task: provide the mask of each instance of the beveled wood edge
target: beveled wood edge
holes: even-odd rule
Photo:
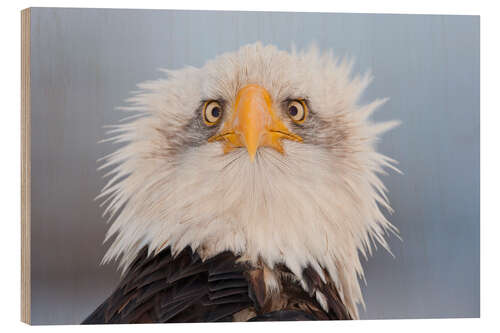
[[[31,255],[31,151],[31,105],[30,82],[30,34],[31,30],[30,19],[31,10],[28,8],[21,11],[21,321],[31,325],[31,269],[30,265]]]

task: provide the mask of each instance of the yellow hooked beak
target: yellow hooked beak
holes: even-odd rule
[[[264,88],[254,84],[243,87],[237,94],[231,118],[224,125],[221,132],[208,140],[209,142],[218,141],[224,141],[224,153],[227,153],[236,148],[245,146],[253,163],[258,147],[270,147],[275,149],[281,153],[285,153],[281,143],[281,139],[287,139],[299,142],[303,141],[301,137],[290,132],[276,114],[272,106],[272,101],[268,92]]]

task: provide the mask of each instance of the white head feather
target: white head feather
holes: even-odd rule
[[[384,233],[387,229],[396,231],[380,211],[379,205],[390,211],[384,185],[377,176],[386,167],[393,168],[394,161],[376,152],[373,147],[378,135],[394,126],[396,122],[372,124],[367,117],[385,102],[385,98],[363,106],[357,104],[360,95],[372,79],[370,75],[351,77],[352,62],[338,61],[329,53],[322,55],[314,48],[302,53],[290,53],[258,43],[241,47],[238,51],[221,55],[200,68],[188,68],[167,72],[168,78],[139,84],[140,91],[129,100],[131,106],[123,109],[139,113],[110,132],[115,136],[110,140],[125,144],[107,158],[102,168],[113,167],[110,180],[99,196],[106,196],[107,212],[113,222],[105,239],[116,235],[103,261],[121,257],[121,267],[126,268],[145,244],[152,254],[170,245],[177,252],[189,245],[207,257],[229,249],[253,263],[261,261],[272,268],[276,263],[284,263],[300,278],[305,267],[310,265],[322,275],[324,269],[331,275],[352,316],[358,318],[356,303],[363,303],[358,279],[364,276],[358,253],[371,252],[371,243],[374,239],[387,249]],[[223,155],[221,143],[200,141],[199,133],[188,128],[196,118],[201,101],[222,98],[231,106],[239,89],[249,84],[257,84],[266,89],[274,101],[306,96],[311,108],[322,122],[308,129],[314,134],[309,143],[283,140],[284,155],[270,148],[259,148],[255,162],[251,162],[245,149],[237,149]]]

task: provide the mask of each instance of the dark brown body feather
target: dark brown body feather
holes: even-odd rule
[[[147,248],[143,248],[132,265],[128,269],[118,287],[82,324],[121,323],[200,322],[235,321],[323,320],[336,319],[351,319],[332,281],[324,283],[313,269],[308,268],[304,270],[304,278],[309,287],[310,293],[305,292],[293,275],[285,266],[276,267],[273,271],[274,275],[279,277],[280,293],[266,293],[264,278],[267,268],[251,266],[237,261],[238,257],[228,251],[204,261],[188,247],[174,257],[168,248],[153,256],[147,256]],[[325,295],[330,311],[324,311],[314,296],[315,289],[320,291]]]

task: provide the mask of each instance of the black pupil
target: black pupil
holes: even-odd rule
[[[289,109],[289,114],[293,117],[294,117],[298,114],[298,110],[296,106],[291,106]]]
[[[220,109],[219,107],[215,107],[211,110],[211,114],[214,118],[218,118],[220,114]]]

